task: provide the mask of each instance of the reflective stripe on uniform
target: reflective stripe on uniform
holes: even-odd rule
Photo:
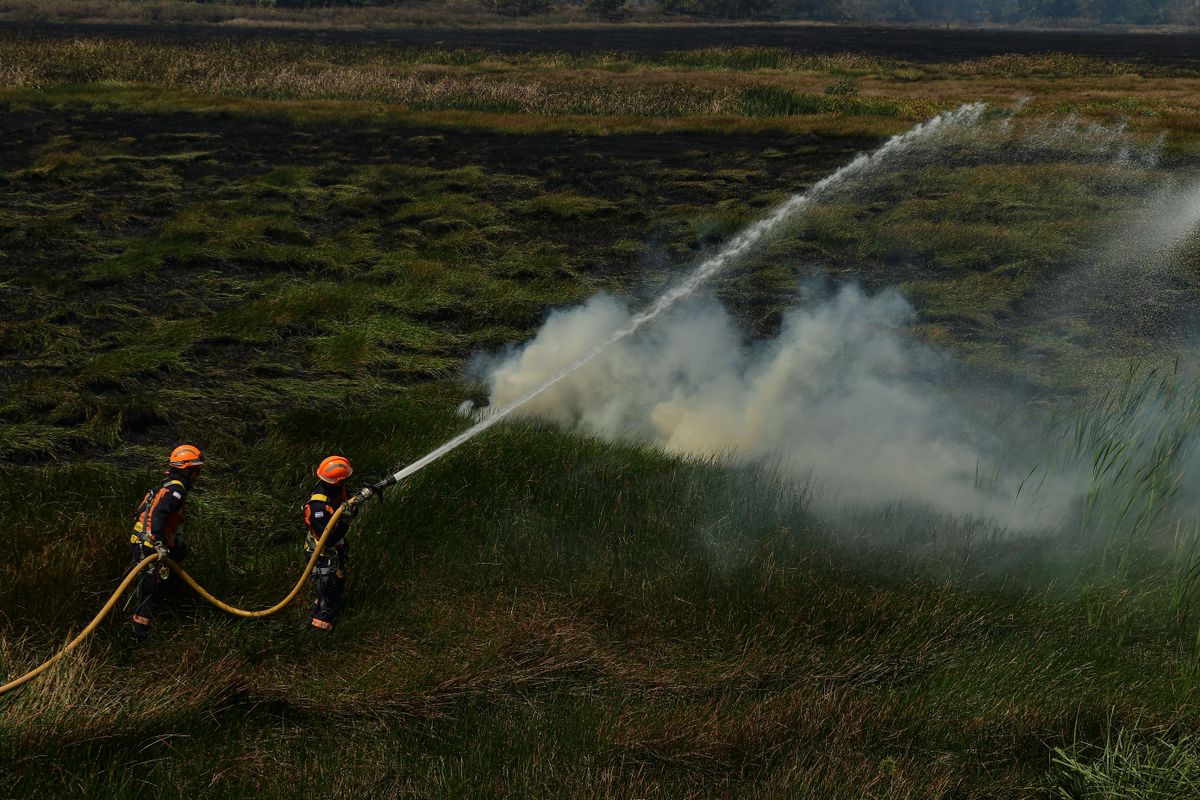
[[[309,502],[316,501],[328,503],[328,496],[324,494],[316,493],[311,496]]]
[[[149,618],[136,614],[132,615],[132,621],[140,625],[147,626],[151,625],[151,620]]]
[[[315,618],[312,618],[312,624],[313,626],[323,630],[332,630],[333,624],[329,622]]]

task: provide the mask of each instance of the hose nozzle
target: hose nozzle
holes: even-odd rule
[[[396,477],[392,475],[372,485],[365,486],[355,495],[354,499],[356,503],[364,502],[374,496],[378,497],[381,503],[383,500],[383,493],[386,488],[397,483]]]
[[[373,485],[371,488],[374,492],[381,495],[386,488],[398,483],[397,477],[393,474]]]

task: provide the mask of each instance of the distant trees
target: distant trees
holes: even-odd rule
[[[546,11],[552,6],[552,0],[482,0],[483,7],[497,13],[515,16],[523,16]]]
[[[959,22],[1008,24],[1064,21],[1097,24],[1200,24],[1200,0],[654,0],[663,13],[728,19],[770,16],[801,19],[924,22]],[[400,6],[407,0],[253,0],[256,4],[280,7],[360,6]],[[524,15],[549,11],[555,0],[479,0],[484,8],[499,14]],[[558,4],[581,4],[588,13],[603,17],[618,17],[626,7],[626,0],[557,0]]]
[[[770,8],[772,0],[658,0],[658,8],[665,13],[671,13],[722,18],[742,18],[755,16],[764,13]]]
[[[255,5],[267,7],[288,8],[350,7],[384,6],[397,4],[391,0],[254,0]]]
[[[252,0],[255,5],[282,8],[292,8],[398,6],[403,5],[407,0]],[[502,14],[520,16],[546,11],[552,6],[554,0],[480,0],[482,6],[487,10]],[[623,5],[624,0],[598,0],[611,4],[618,8]],[[584,0],[586,4],[597,0]]]
[[[619,16],[625,8],[625,0],[584,0],[584,9],[590,13],[600,17],[604,17],[609,18]]]
[[[657,0],[658,9],[663,12],[732,19],[769,15],[805,19],[838,19],[846,16],[843,0]]]
[[[986,21],[1001,23],[1011,23],[1045,21],[1077,21],[1099,24],[1193,23],[1200,21],[1200,14],[1195,0],[1084,0],[909,0],[916,7],[916,19],[926,18],[939,20]],[[896,0],[866,0],[865,5],[874,6],[875,15],[885,19],[888,15],[888,7],[895,4]]]
[[[845,3],[840,0],[774,0],[772,10],[780,16],[809,19],[837,19],[846,17]]]

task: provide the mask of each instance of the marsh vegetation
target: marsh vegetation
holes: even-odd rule
[[[300,565],[298,510],[314,463],[332,449],[351,455],[361,475],[379,475],[460,431],[466,360],[529,339],[551,309],[603,292],[644,300],[780,200],[913,122],[965,100],[995,99],[1018,127],[1081,114],[1074,126],[1127,121],[1130,146],[1157,159],[1118,161],[1065,143],[1022,152],[955,147],[824,203],[746,268],[713,286],[750,339],[773,335],[812,279],[900,289],[917,311],[911,334],[999,384],[1022,386],[1050,451],[1093,479],[1073,526],[1057,531],[999,532],[985,522],[892,503],[831,513],[818,488],[763,464],[668,456],[646,445],[589,438],[530,421],[500,427],[427,470],[361,518],[355,531],[352,589],[345,621],[329,641],[314,647],[295,614],[259,624],[237,622],[181,597],[159,627],[154,648],[132,652],[112,625],[49,677],[0,705],[0,790],[10,796],[196,796],[477,796],[1030,797],[1189,796],[1197,727],[1196,544],[1190,445],[1200,412],[1184,334],[1197,263],[1190,238],[1173,247],[1158,303],[1134,320],[1063,302],[1124,220],[1192,161],[1197,112],[1190,71],[1075,56],[1007,57],[936,65],[765,50],[560,55],[55,36],[0,40],[0,300],[0,520],[0,666],[9,674],[35,663],[90,613],[124,568],[127,516],[176,437],[202,440],[213,463],[188,514],[194,572],[216,593],[251,604],[276,599]]]

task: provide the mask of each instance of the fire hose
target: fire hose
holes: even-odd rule
[[[163,558],[157,553],[146,557],[131,569],[91,621],[69,642],[51,657],[30,671],[0,686],[0,695],[10,692],[39,676],[93,633],[136,579],[141,570],[160,559],[203,599],[219,609],[237,617],[255,619],[271,616],[289,605],[301,591],[324,547],[328,538],[348,505],[355,505],[378,492],[391,481],[378,486],[365,488],[347,503],[337,509],[325,527],[310,556],[304,570],[291,590],[284,598],[270,607],[258,610],[249,610],[236,607],[221,600],[203,587],[177,563],[169,558]]]
[[[714,255],[701,263],[681,282],[662,294],[650,307],[635,316],[607,339],[555,373],[537,387],[483,418],[433,451],[374,485],[363,489],[349,503],[358,503],[417,472],[504,419],[518,408],[554,386],[619,341],[634,334],[727,267],[761,239],[806,206],[819,201],[833,188],[905,151],[914,143],[935,135],[946,126],[972,126],[979,120],[987,108],[983,103],[972,103],[939,115],[902,134],[893,137],[873,153],[861,155],[813,185],[805,193],[792,196],[771,213],[735,237]],[[204,599],[223,611],[244,618],[261,618],[275,613],[290,603],[299,593],[336,521],[341,517],[344,504],[334,515],[323,532],[305,570],[290,593],[273,607],[256,611],[240,609],[223,602],[204,589],[180,566],[168,558],[164,562]],[[40,674],[92,633],[132,583],[139,571],[160,557],[156,554],[145,559],[131,570],[94,619],[56,655],[30,672],[0,687],[0,695],[18,687]]]

